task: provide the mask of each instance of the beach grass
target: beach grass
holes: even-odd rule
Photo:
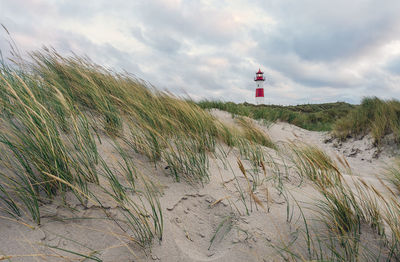
[[[68,192],[72,192],[83,207],[92,204],[102,207],[106,216],[120,226],[129,228],[130,239],[141,247],[149,247],[154,238],[162,239],[163,229],[163,216],[159,198],[162,193],[150,177],[144,176],[137,168],[131,152],[142,154],[156,165],[165,164],[165,169],[175,181],[184,181],[193,185],[207,183],[209,179],[209,158],[215,151],[217,143],[224,143],[231,147],[238,144],[247,148],[247,156],[258,164],[262,159],[261,151],[254,156],[254,148],[259,144],[270,147],[274,146],[268,136],[248,122],[243,131],[223,124],[193,102],[156,89],[145,82],[126,73],[117,73],[94,63],[87,58],[75,56],[62,56],[54,50],[46,49],[31,53],[28,62],[19,57],[13,59],[20,62],[8,64],[3,60],[0,69],[0,166],[0,209],[16,219],[29,217],[38,224],[42,222],[41,206]],[[119,220],[108,216],[100,195],[93,187],[98,188],[112,199],[119,211]],[[115,154],[113,162],[104,158],[99,149],[105,143],[110,143]]]
[[[376,144],[380,144],[384,135],[393,134],[395,141],[399,142],[400,130],[400,102],[394,99],[390,100],[383,100],[376,97],[367,97],[362,100],[361,105],[349,112],[347,116],[338,119],[333,128],[333,136],[343,139],[350,137],[361,137],[370,133]]]

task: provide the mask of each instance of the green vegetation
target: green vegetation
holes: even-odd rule
[[[333,133],[337,137],[344,139],[348,137],[363,136],[370,132],[378,145],[386,134],[393,134],[396,141],[398,141],[400,137],[400,102],[396,100],[382,100],[375,97],[363,98],[361,105],[352,110],[347,116],[340,119],[335,123]]]
[[[40,205],[53,199],[58,194],[72,192],[83,206],[87,206],[88,202],[103,207],[100,197],[89,189],[91,185],[97,185],[103,192],[112,197],[120,208],[120,216],[125,218],[117,223],[130,229],[130,238],[141,247],[149,246],[154,237],[162,238],[162,214],[158,199],[159,193],[151,181],[136,172],[132,162],[127,156],[123,147],[119,147],[117,139],[111,136],[100,138],[99,133],[104,131],[111,132],[121,127],[122,122],[118,120],[117,109],[98,89],[95,95],[84,95],[91,83],[98,81],[107,86],[105,73],[76,58],[66,59],[48,51],[47,56],[37,53],[33,56],[36,62],[32,64],[20,64],[11,67],[3,63],[0,69],[0,149],[2,153],[0,160],[0,209],[17,218],[29,214],[36,223],[41,224]],[[97,140],[101,144],[103,140],[108,140],[119,150],[120,156],[115,163],[122,168],[117,171],[99,155]],[[104,115],[103,128],[90,120],[87,116],[95,113]],[[72,79],[87,79],[87,85],[79,86]],[[135,199],[127,196],[133,190]],[[71,63],[77,64],[72,69]],[[95,103],[94,99],[101,99]],[[108,75],[110,82],[112,77]]]
[[[232,113],[232,114],[250,117],[259,120],[265,120],[270,122],[281,121],[287,122],[309,130],[320,131],[330,131],[336,120],[347,115],[355,106],[347,103],[341,102],[321,104],[309,104],[293,106],[265,105],[254,105],[246,103],[240,104],[236,104],[231,102],[213,101],[204,100],[198,103],[199,106],[205,109],[215,108]]]

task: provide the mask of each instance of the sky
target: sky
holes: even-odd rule
[[[6,27],[22,53],[37,51],[45,46],[54,48],[63,55],[75,54],[90,57],[94,62],[117,71],[125,70],[157,87],[183,97],[189,97],[197,101],[203,99],[254,103],[255,87],[254,77],[259,68],[265,73],[266,80],[264,84],[266,103],[287,105],[343,101],[358,104],[364,96],[377,96],[384,99],[400,99],[400,0],[334,0],[160,0],[11,0],[0,0],[0,23]],[[9,36],[0,28],[0,49],[5,57],[9,56]]]

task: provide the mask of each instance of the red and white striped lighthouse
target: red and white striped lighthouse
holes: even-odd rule
[[[264,93],[263,84],[265,80],[264,76],[263,75],[264,73],[259,69],[257,73],[256,74],[256,78],[255,76],[254,80],[256,83],[256,87],[255,100],[257,105],[264,104]]]

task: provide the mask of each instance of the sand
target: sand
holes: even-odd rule
[[[91,261],[64,250],[68,250],[88,255],[94,254],[103,261],[162,261],[166,262],[207,261],[229,262],[244,261],[282,261],[274,246],[291,241],[297,228],[301,227],[301,223],[296,223],[299,213],[294,208],[288,219],[286,200],[268,182],[258,188],[255,193],[262,205],[248,204],[248,216],[236,188],[239,185],[246,189],[247,183],[237,165],[237,160],[240,155],[237,150],[222,146],[217,152],[226,152],[225,165],[220,159],[210,156],[210,182],[202,186],[191,186],[184,182],[176,183],[168,173],[165,163],[160,162],[156,166],[141,155],[131,152],[139,171],[157,181],[163,189],[163,194],[160,200],[164,217],[164,232],[162,241],[155,240],[150,250],[142,251],[131,243],[124,232],[113,223],[104,219],[82,219],[83,217],[104,218],[106,213],[112,217],[120,208],[103,196],[105,210],[95,205],[82,206],[71,194],[66,193],[67,205],[62,201],[61,196],[50,203],[41,205],[42,223],[38,226],[27,218],[17,221],[0,212],[0,257],[9,255],[13,261]],[[397,153],[395,147],[389,143],[378,152],[372,143],[372,139],[367,136],[360,140],[352,140],[341,142],[331,139],[328,133],[308,131],[286,123],[277,123],[266,125],[255,121],[257,125],[268,133],[274,142],[281,145],[290,142],[300,141],[318,146],[326,152],[334,159],[338,156],[345,158],[352,168],[352,172],[343,171],[350,181],[355,176],[361,177],[373,184],[379,186],[378,177],[382,177],[384,168],[393,161],[393,155]],[[287,179],[286,184],[294,198],[301,202],[313,203],[318,195],[311,185],[307,183],[298,188],[299,179],[294,176]],[[98,147],[101,154],[111,165],[115,160],[116,151],[104,136],[103,143]],[[226,124],[235,125],[231,114],[213,109],[212,114],[218,119]],[[265,148],[266,153],[283,169],[285,160],[272,149]],[[246,169],[251,169],[250,163],[242,158]],[[266,176],[272,172],[274,168],[268,167]],[[93,184],[93,190],[97,190]]]

